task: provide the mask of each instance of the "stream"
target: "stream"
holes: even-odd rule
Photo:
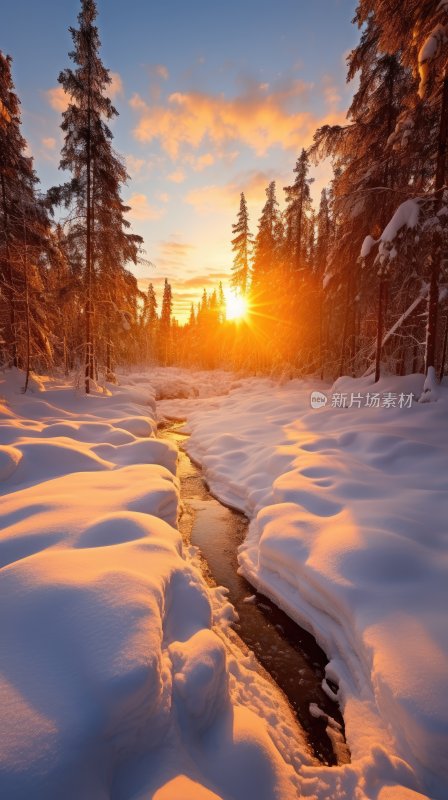
[[[181,496],[184,506],[179,525],[184,541],[199,548],[204,575],[209,584],[225,586],[229,592],[228,598],[237,611],[238,621],[232,627],[286,697],[307,738],[311,751],[319,761],[329,766],[350,761],[350,755],[345,743],[344,722],[338,705],[323,690],[322,685],[328,660],[312,635],[299,626],[270,600],[255,590],[238,572],[237,551],[247,532],[248,520],[242,513],[223,505],[211,494],[200,469],[189,458],[181,445],[189,436],[180,432],[182,421],[169,421],[159,426],[159,437],[175,443],[179,448],[178,476],[181,487]],[[334,726],[338,727],[340,743],[336,753],[327,731],[328,717]],[[310,711],[313,702],[325,713],[317,718]],[[328,682],[334,692],[338,687]]]

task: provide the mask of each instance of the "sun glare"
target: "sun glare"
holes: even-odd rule
[[[237,320],[242,318],[246,315],[248,308],[247,302],[244,296],[229,291],[226,295],[226,318],[229,320]]]

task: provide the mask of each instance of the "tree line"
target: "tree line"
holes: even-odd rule
[[[123,162],[113,149],[109,122],[117,113],[109,98],[110,74],[100,61],[95,0],[82,0],[77,29],[71,28],[73,68],[63,70],[58,79],[68,99],[61,123],[64,139],[60,165],[69,180],[44,194],[38,192],[38,181],[20,129],[20,105],[12,83],[10,58],[0,53],[0,262],[1,276],[0,313],[2,362],[26,370],[63,365],[67,373],[83,362],[83,381],[87,392],[99,371],[112,380],[115,363],[155,362],[237,367],[254,371],[288,370],[293,374],[316,374],[328,380],[344,373],[379,377],[383,367],[399,375],[422,370],[429,376],[427,389],[444,374],[447,348],[448,306],[446,289],[448,210],[446,187],[448,128],[448,3],[437,0],[407,0],[395,5],[383,0],[359,0],[354,20],[360,31],[359,42],[347,58],[347,80],[357,82],[345,125],[325,125],[316,131],[312,145],[299,153],[290,184],[283,187],[284,211],[280,211],[276,182],[270,182],[256,230],[252,227],[244,191],[232,232],[233,264],[230,284],[248,303],[248,313],[238,323],[227,320],[223,286],[204,294],[183,327],[172,316],[172,289],[167,279],[159,316],[153,285],[144,295],[127,266],[142,259],[142,239],[131,232],[121,194],[128,177]],[[334,175],[315,210],[311,197],[311,167],[323,159],[331,160]]]
[[[67,99],[61,126],[64,138],[59,165],[69,179],[45,193],[38,191],[38,180],[21,131],[20,103],[13,84],[10,57],[0,53],[0,207],[2,236],[0,242],[0,320],[1,328],[0,351],[3,364],[25,369],[25,390],[31,368],[48,370],[62,364],[67,373],[83,364],[83,382],[87,393],[101,369],[109,381],[114,378],[114,363],[126,358],[129,347],[137,348],[137,333],[143,296],[127,266],[141,259],[143,239],[131,232],[126,216],[131,209],[123,203],[121,193],[128,179],[124,162],[114,150],[109,122],[118,114],[107,94],[112,78],[99,57],[100,42],[95,21],[97,12],[94,0],[82,0],[77,28],[69,28],[74,43],[70,57],[74,67],[62,70],[58,79]]]
[[[447,256],[448,207],[446,186],[448,126],[448,3],[435,0],[409,0],[395,5],[383,0],[359,0],[354,20],[360,30],[360,41],[348,57],[347,81],[358,80],[345,125],[325,125],[316,131],[312,145],[298,156],[291,185],[284,187],[285,210],[280,212],[274,181],[266,188],[266,201],[253,234],[243,191],[232,240],[234,254],[232,285],[247,298],[250,309],[246,324],[234,325],[231,332],[221,319],[222,352],[232,364],[260,370],[290,368],[294,374],[317,374],[326,379],[344,374],[380,376],[382,366],[399,375],[423,370],[428,376],[427,391],[445,372],[448,333]],[[322,192],[318,210],[312,209],[309,168],[324,158],[332,160],[333,180]]]

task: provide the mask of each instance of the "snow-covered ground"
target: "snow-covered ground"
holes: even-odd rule
[[[374,389],[368,379],[338,381],[325,408],[310,409],[310,391],[329,389],[299,381],[276,382],[263,378],[238,379],[228,373],[161,369],[121,376],[120,386],[86,397],[67,384],[46,379],[33,382],[29,395],[20,394],[23,378],[12,371],[0,384],[1,567],[0,572],[0,796],[12,800],[102,800],[288,800],[300,796],[317,800],[446,800],[448,796],[447,549],[448,467],[447,389],[440,390],[438,403],[406,406],[410,392],[421,393],[422,378],[385,379]],[[179,500],[174,447],[154,438],[156,397],[159,415],[188,419],[189,451],[203,465],[212,490],[226,502],[245,511],[253,522],[239,558],[244,575],[317,636],[330,658],[327,677],[337,679],[353,763],[332,769],[314,763],[278,693],[253,670],[226,632],[231,610],[222,591],[206,588],[192,550],[187,552],[176,529]]]
[[[293,800],[298,794],[300,768],[313,764],[291,714],[272,686],[254,670],[250,657],[242,657],[226,631],[233,613],[222,590],[207,588],[195,562],[194,551],[186,551],[176,527],[179,504],[175,447],[155,439],[155,393],[146,380],[85,396],[62,381],[34,380],[27,395],[20,394],[24,377],[13,371],[0,376],[0,796],[6,800],[250,800]]]
[[[305,767],[302,771],[301,795],[325,799],[409,800],[417,792],[438,800],[448,799],[448,539],[448,386],[440,389],[437,403],[416,403],[423,389],[423,377],[385,378],[374,387],[371,379],[341,379],[332,388],[296,380],[280,383],[264,378],[233,379],[224,373],[220,375],[222,396],[201,398],[201,385],[209,387],[213,379],[173,370],[152,376],[163,396],[163,381],[191,383],[190,399],[164,399],[159,406],[161,414],[189,420],[186,429],[192,433],[187,445],[190,455],[202,464],[212,491],[223,501],[244,511],[252,519],[248,537],[239,554],[242,573],[307,629],[312,630],[330,658],[327,676],[337,680],[353,764],[342,768]],[[328,403],[315,410],[309,406],[313,389],[327,393]]]

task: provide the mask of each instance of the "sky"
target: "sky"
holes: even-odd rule
[[[113,123],[114,147],[126,160],[130,180],[122,195],[133,209],[129,215],[133,230],[144,237],[147,263],[133,269],[143,291],[152,280],[159,295],[166,276],[173,284],[175,317],[182,323],[204,289],[214,289],[220,280],[227,285],[232,265],[231,228],[238,212],[240,191],[245,191],[254,234],[269,181],[276,180],[280,206],[283,199],[282,187],[292,182],[294,165],[302,147],[310,145],[315,129],[323,124],[343,123],[354,87],[346,86],[346,55],[358,42],[359,32],[352,22],[355,0],[225,0],[162,0],[98,0],[98,18],[102,61],[112,74],[111,94],[120,116]],[[58,73],[70,64],[71,39],[68,28],[77,24],[80,0],[0,0],[1,26],[0,48],[13,57],[13,76],[22,107],[23,128],[44,190],[64,180],[58,166],[62,136],[59,125],[66,100],[57,81]],[[329,163],[314,168],[313,196],[317,199],[332,175]]]

